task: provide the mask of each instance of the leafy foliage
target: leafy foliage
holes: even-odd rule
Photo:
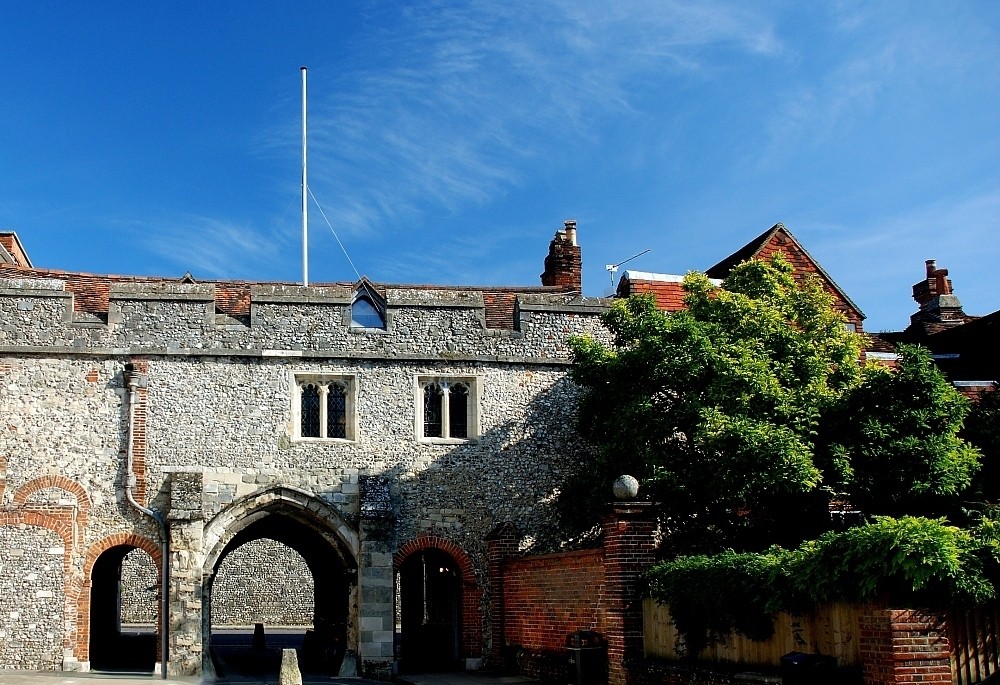
[[[992,391],[982,393],[972,408],[965,422],[962,434],[967,441],[978,448],[982,454],[982,468],[975,483],[976,498],[994,503],[1000,502],[1000,387],[994,387]]]
[[[706,646],[734,631],[755,639],[767,639],[773,631],[773,611],[801,611],[815,603],[831,601],[868,601],[882,597],[898,603],[936,606],[985,600],[996,596],[1000,565],[1000,523],[985,516],[972,532],[948,525],[944,519],[878,517],[871,523],[839,533],[829,532],[790,551],[775,546],[763,553],[737,553],[730,551],[711,556],[685,556],[654,566],[647,575],[651,597],[670,606],[672,618],[683,638],[685,653],[692,658]]]
[[[587,464],[563,494],[561,506],[569,522],[586,528],[607,499],[607,485],[620,473],[630,473],[641,480],[645,497],[661,503],[659,513],[674,550],[711,551],[730,546],[746,546],[753,528],[767,521],[761,514],[778,500],[800,498],[816,489],[822,477],[814,461],[814,439],[823,410],[860,382],[860,337],[844,329],[843,320],[817,279],[797,285],[788,262],[778,255],[768,262],[750,261],[737,266],[719,288],[700,273],[684,277],[687,311],[667,313],[658,311],[651,297],[634,297],[617,301],[603,319],[614,339],[611,348],[586,337],[570,340],[575,356],[574,378],[585,388],[580,414],[581,431],[602,449],[598,462]]]
[[[968,488],[979,467],[979,451],[957,436],[968,410],[968,401],[951,385],[933,362],[927,349],[915,346],[900,345],[897,371],[874,365],[865,367],[863,383],[847,395],[827,425],[830,483],[837,483],[866,513],[898,515],[904,513],[939,513],[948,511],[947,503]]]

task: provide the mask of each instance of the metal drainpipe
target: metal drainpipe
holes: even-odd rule
[[[133,470],[133,450],[136,391],[139,386],[141,374],[136,373],[133,364],[126,363],[123,375],[126,390],[129,396],[129,409],[127,431],[126,472],[126,483],[125,492],[127,500],[134,508],[155,520],[159,527],[161,535],[161,595],[160,618],[161,648],[161,678],[167,679],[168,645],[167,629],[169,624],[168,616],[169,546],[169,536],[166,522],[163,515],[139,504],[133,493],[138,481]]]

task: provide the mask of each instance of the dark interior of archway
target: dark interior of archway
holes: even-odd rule
[[[400,567],[398,577],[400,598],[400,668],[410,673],[453,670],[461,668],[461,574],[455,560],[445,552],[434,549],[427,549],[410,556]]]
[[[295,647],[298,651],[299,667],[305,673],[337,675],[345,654],[349,616],[349,595],[354,576],[331,542],[307,525],[279,510],[266,514],[239,532],[227,545],[215,566],[216,573],[227,555],[245,543],[262,538],[272,539],[293,549],[301,555],[312,573],[314,589],[314,613],[312,629],[304,632],[268,631],[265,625],[263,645],[255,635],[214,629],[211,636],[212,657],[218,676],[265,676],[279,673],[282,649]]]
[[[157,636],[154,626],[153,631],[121,631],[121,599],[120,590],[122,563],[125,555],[137,548],[126,545],[111,547],[97,559],[91,572],[90,633],[90,660],[92,669],[109,671],[152,672],[156,662]]]

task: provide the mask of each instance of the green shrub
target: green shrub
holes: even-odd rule
[[[738,553],[729,551],[719,554],[682,557],[656,565],[648,572],[649,596],[670,607],[671,617],[682,638],[679,650],[692,659],[707,645],[724,640],[732,631],[760,641],[772,636],[774,611],[804,612],[816,603],[833,601],[862,602],[883,598],[898,605],[941,606],[979,602],[996,596],[996,584],[1000,578],[1000,524],[985,516],[972,532],[949,525],[944,519],[877,517],[873,522],[839,533],[828,533],[791,551],[774,546],[765,553]]]

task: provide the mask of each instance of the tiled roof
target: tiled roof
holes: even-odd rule
[[[833,295],[842,301],[847,308],[851,309],[856,316],[847,316],[859,324],[865,317],[862,311],[838,285],[783,224],[779,222],[735,252],[705,271],[710,278],[724,279],[736,265],[752,258],[766,259],[777,252],[781,252],[795,268],[795,275],[810,273],[817,273],[824,279]]]
[[[619,284],[618,295],[624,297],[635,294],[650,294],[654,296],[657,308],[663,311],[679,311],[685,309],[684,298],[686,294],[683,288],[683,276],[638,272],[629,270],[624,273]]]

